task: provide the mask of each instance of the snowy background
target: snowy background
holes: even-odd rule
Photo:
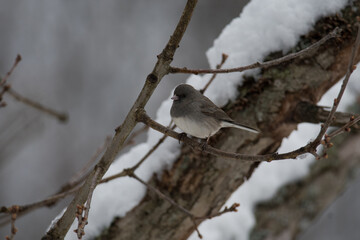
[[[241,12],[240,16],[228,21],[227,25],[206,54],[211,68],[220,62],[222,52],[230,55],[224,67],[236,67],[262,60],[264,56],[274,51],[287,50],[296,44],[300,35],[309,31],[318,18],[333,13],[342,8],[347,1],[341,0],[316,1],[310,0],[297,1],[292,0],[252,0],[243,10],[239,7],[237,15]],[[270,198],[280,186],[305,175],[313,159],[308,156],[304,159],[267,163],[263,163],[255,172],[249,181],[244,184],[229,198],[229,203],[238,202],[242,205],[237,214],[228,214],[204,223],[199,228],[205,239],[245,239],[254,223],[254,218],[252,210],[256,202]],[[144,195],[145,189],[141,184],[134,180],[127,178],[123,178],[100,186],[95,190],[91,208],[89,223],[86,227],[86,236],[96,235],[105,226],[109,224],[114,216],[122,216],[139,202]],[[170,167],[179,152],[179,145],[174,139],[167,139],[163,145],[137,170],[137,174],[144,180],[148,180],[154,172],[160,172],[165,168]],[[239,80],[242,73],[219,75],[205,94],[216,103],[222,105],[229,99],[234,99],[236,86],[240,84]],[[107,176],[120,172],[123,168],[132,166],[135,159],[140,159],[146,151],[152,147],[162,135],[157,132],[150,130],[147,134],[147,140],[143,143],[139,144],[123,155],[112,165],[108,172]],[[292,133],[290,137],[283,142],[280,152],[289,151],[305,144],[313,137],[319,127],[309,124],[300,124],[298,131]],[[166,125],[170,122],[169,110],[172,102],[168,99],[161,103],[157,102],[160,107],[155,114],[158,122]],[[352,91],[348,91],[339,108],[344,108],[347,103],[351,103],[354,97],[355,89],[360,90],[359,84],[353,80],[360,76],[360,72],[355,72],[350,83]],[[203,5],[199,4],[184,40],[193,43],[197,41],[194,37],[194,31],[191,26],[199,24],[196,20],[196,16]],[[192,76],[185,81],[197,88],[203,87],[209,77]],[[321,100],[321,105],[330,105],[338,89],[334,87]],[[94,100],[92,94],[92,100],[82,107],[96,107],[99,103]],[[70,231],[66,239],[76,239],[74,232]],[[160,90],[164,96],[171,96],[170,91]],[[110,49],[104,49],[108,55],[116,54]],[[158,45],[158,50],[168,38],[164,38]],[[181,11],[183,4],[176,4],[177,11]],[[167,28],[165,35],[171,33],[173,26]],[[125,58],[132,53],[124,52],[121,57]],[[143,58],[139,58],[135,61],[142,65]],[[89,56],[89,60],[95,58],[96,52]],[[168,85],[169,79],[164,79],[162,84]],[[143,6],[135,4],[132,10]],[[178,66],[188,65],[186,60]],[[144,70],[141,80],[147,75]],[[123,104],[130,107],[131,101],[127,99],[130,103]],[[93,63],[93,67],[98,67],[98,63]],[[116,126],[119,120],[114,117],[117,121],[112,126]],[[198,239],[195,234],[190,239]],[[92,78],[87,74],[81,77]],[[139,86],[133,92],[137,94]],[[127,79],[133,76],[122,76]],[[145,44],[146,40],[137,44]],[[86,88],[86,81],[82,87]],[[108,88],[114,89],[110,84]],[[184,81],[179,78],[178,82]],[[115,196],[114,192],[120,193]],[[112,68],[117,66],[106,66]],[[129,67],[125,64],[124,68]]]

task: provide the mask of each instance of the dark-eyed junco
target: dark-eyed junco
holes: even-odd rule
[[[225,127],[234,127],[254,133],[260,133],[257,129],[238,123],[233,120],[220,108],[216,106],[213,102],[191,86],[187,84],[180,84],[175,89],[173,97],[172,96],[173,102],[170,113],[173,120],[180,129],[186,133],[196,137],[209,140],[209,137],[220,131],[218,130]]]

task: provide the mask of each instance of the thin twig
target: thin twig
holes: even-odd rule
[[[219,212],[214,214],[201,217],[195,217],[196,220],[213,219],[212,218],[221,216],[222,215],[229,212],[237,212],[237,208],[241,205],[238,203],[234,203],[229,207],[231,208],[229,208],[225,206],[224,210],[223,210]]]
[[[6,92],[7,93],[15,99],[23,103],[40,111],[56,118],[60,121],[65,123],[66,122],[68,121],[68,114],[54,110],[39,103],[21,95],[15,91],[10,87],[9,87]]]
[[[9,77],[12,73],[18,64],[21,60],[21,55],[18,54],[11,68],[6,74],[4,78],[1,78],[0,76],[0,87],[2,88],[0,92],[0,108],[3,107],[4,107],[7,105],[5,101],[3,101],[3,95],[7,92],[10,87],[10,84],[7,84],[7,81]]]
[[[7,209],[6,210],[10,213],[11,217],[10,222],[11,220],[11,232],[10,236],[6,236],[5,239],[8,240],[13,240],[18,230],[17,229],[15,226],[15,222],[17,218],[17,214],[19,206],[15,205]]]
[[[298,57],[303,56],[316,49],[330,39],[336,37],[340,32],[339,28],[335,28],[334,30],[324,37],[317,42],[302,50],[298,52],[289,54],[283,57],[273,60],[261,63],[257,62],[246,66],[234,68],[224,69],[192,69],[184,68],[170,67],[170,73],[176,73],[199,74],[207,74],[222,73],[241,72],[252,69],[259,68],[265,68],[277,65],[291,60]]]
[[[157,194],[160,197],[164,200],[168,201],[170,204],[179,209],[187,215],[189,216],[194,225],[194,227],[200,239],[202,236],[199,231],[197,227],[196,218],[191,212],[175,202],[174,200],[164,194],[156,188],[152,186],[146,182],[141,179],[130,170],[127,171],[127,176],[131,177],[137,180],[144,185],[150,190]]]
[[[11,234],[10,239],[14,239],[15,235],[16,234],[18,230],[17,229],[15,226],[15,222],[17,217],[17,214],[16,213],[12,213],[11,216]]]
[[[165,135],[163,135],[163,137],[159,139],[157,143],[143,156],[139,162],[132,167],[130,169],[133,171],[135,171],[150,155],[163,143],[167,136]],[[121,172],[108,177],[101,180],[100,183],[105,183],[115,179],[118,178],[122,177],[127,176],[125,169]],[[176,127],[174,126],[171,128],[173,129]],[[172,120],[169,125],[170,126],[172,122]]]
[[[332,138],[344,132],[349,131],[350,131],[350,128],[358,122],[360,121],[360,116],[359,116],[355,118],[354,118],[351,120],[346,124],[342,127],[337,129],[337,130],[334,131],[329,134],[328,137]]]
[[[57,118],[58,120],[62,122],[66,122],[68,120],[68,116],[66,113],[62,113],[45,106],[21,95],[12,89],[11,85],[6,82],[18,64],[22,59],[21,55],[18,54],[11,68],[7,73],[4,78],[0,79],[0,87],[2,87],[2,89],[0,93],[0,102],[4,93],[7,93],[15,99],[29,106],[39,110],[45,113]],[[4,101],[1,105],[5,105]]]
[[[324,136],[327,130],[331,123],[334,119],[334,115],[340,102],[347,85],[348,82],[352,73],[355,69],[354,63],[355,57],[358,52],[359,47],[360,43],[360,24],[357,24],[358,30],[356,40],[354,45],[353,46],[350,59],[347,70],[346,75],[344,79],[340,90],[338,94],[337,98],[334,99],[334,102],[331,110],[325,123],[321,125],[321,129],[318,135],[314,141],[311,143],[315,146],[319,145],[319,144],[321,140]]]
[[[200,90],[200,93],[204,94],[204,93],[216,77],[217,75],[215,72],[210,79],[204,87],[204,88]],[[221,68],[228,58],[228,55],[223,53],[222,56],[221,62],[216,66],[216,69],[221,69]]]
[[[88,222],[88,216],[91,204],[93,193],[97,185],[97,178],[100,173],[100,168],[97,168],[93,177],[93,180],[90,189],[87,199],[86,204],[86,206],[80,205],[78,205],[78,210],[77,214],[78,222],[78,228],[73,232],[77,233],[77,235],[78,239],[82,239],[82,236],[85,235],[85,231],[84,230],[86,224],[87,226]]]
[[[25,205],[18,206],[17,215],[17,217],[20,217],[31,211],[32,211],[41,207],[50,206],[52,205],[60,199],[64,198],[76,192],[81,187],[76,185],[73,189],[69,189],[68,191],[53,195],[43,200],[33,203]],[[0,227],[1,227],[9,223],[8,215],[5,215],[1,217],[0,218],[2,220],[0,223]],[[0,209],[0,213],[8,214],[11,212],[8,212],[6,207],[1,207]]]
[[[16,58],[11,68],[4,77],[4,78],[1,79],[0,84],[1,87],[5,85],[7,81],[7,80],[12,73],[13,71],[21,60],[22,60],[22,58],[20,54],[19,53],[16,57]]]

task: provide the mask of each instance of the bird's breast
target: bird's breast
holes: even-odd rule
[[[178,127],[184,132],[198,138],[206,138],[214,134],[221,128],[220,124],[215,121],[196,121],[190,118],[184,117],[173,117],[173,120]]]

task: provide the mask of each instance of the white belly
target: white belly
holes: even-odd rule
[[[198,121],[194,121],[188,118],[173,118],[173,120],[178,127],[184,132],[198,138],[207,138],[212,135],[216,133],[221,127],[219,124],[214,124],[216,123],[210,124],[211,123],[206,124],[205,122]]]

